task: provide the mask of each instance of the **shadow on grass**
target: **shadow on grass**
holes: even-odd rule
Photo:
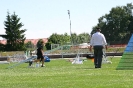
[[[88,67],[90,68],[75,68],[78,69],[97,69],[93,67]]]

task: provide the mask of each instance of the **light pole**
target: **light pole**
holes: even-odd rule
[[[68,9],[68,13],[70,22],[70,36],[71,44],[73,45],[72,37],[71,28],[71,22],[70,15],[70,11]]]

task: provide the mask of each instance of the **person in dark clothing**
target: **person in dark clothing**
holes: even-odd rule
[[[41,42],[41,46],[38,47],[37,52],[37,63],[43,62],[42,63],[41,67],[44,67],[44,58],[45,60],[43,53],[43,42]]]

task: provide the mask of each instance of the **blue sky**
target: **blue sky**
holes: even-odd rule
[[[26,38],[29,39],[47,38],[54,33],[61,34],[67,33],[70,34],[70,23],[69,16],[67,10],[70,10],[71,28],[72,33],[76,33],[78,34],[86,32],[86,33],[90,33],[92,29],[98,22],[98,18],[99,18],[104,15],[109,13],[109,12],[113,7],[126,5],[128,3],[132,3],[133,1],[133,0],[1,0],[0,3],[0,34],[5,34],[4,23],[5,19],[6,21],[7,11],[9,11],[12,15],[14,11],[21,19],[20,22],[21,22],[25,25],[21,28],[23,29],[27,29],[27,31],[25,33]]]

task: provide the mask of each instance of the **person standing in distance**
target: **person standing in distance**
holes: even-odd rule
[[[45,60],[43,53],[43,41],[42,41],[40,46],[38,47],[37,52],[37,63],[43,62],[42,63],[41,67],[44,67],[44,58]]]
[[[92,52],[92,46],[94,50],[94,62],[95,68],[101,68],[103,53],[103,51],[104,45],[107,51],[107,43],[104,35],[101,33],[99,32],[101,31],[100,28],[97,28],[96,31],[97,32],[93,34],[90,41],[90,52]]]

